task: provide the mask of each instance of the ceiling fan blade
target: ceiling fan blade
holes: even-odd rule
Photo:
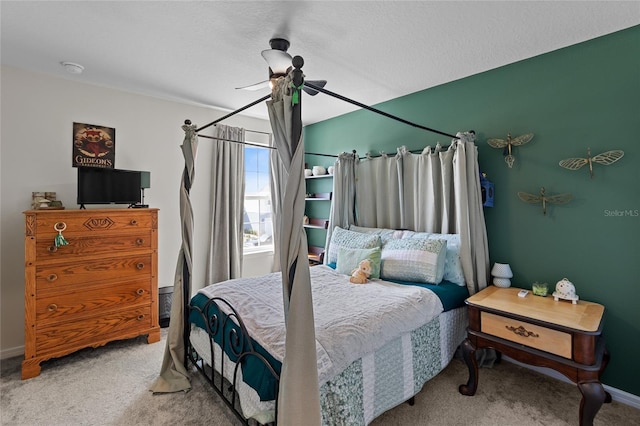
[[[262,56],[268,64],[274,74],[286,74],[287,69],[291,67],[292,57],[288,53],[281,50],[273,49],[269,49],[261,52]]]
[[[327,80],[305,80],[309,83],[315,86],[322,88],[327,84]],[[315,95],[320,92],[309,87],[306,86],[302,88],[307,94],[311,96],[315,96]]]
[[[265,81],[247,86],[235,88],[237,89],[254,91],[266,88],[270,87],[269,86],[269,82],[270,81],[266,80]]]

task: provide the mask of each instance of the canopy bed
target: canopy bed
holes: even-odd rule
[[[450,135],[415,124],[351,100],[304,81],[302,73],[302,58],[294,57],[292,72],[276,80],[272,93],[199,129],[185,121],[185,138],[182,146],[185,162],[180,195],[183,239],[176,270],[169,334],[161,374],[150,390],[157,392],[172,392],[190,389],[188,363],[201,372],[242,422],[290,424],[368,424],[379,414],[405,401],[411,402],[424,384],[447,365],[466,334],[467,317],[464,299],[487,285],[488,251],[480,191],[476,149],[471,134]],[[208,285],[191,298],[193,216],[188,195],[193,181],[198,132],[262,101],[267,103],[278,160],[271,186],[277,186],[272,202],[279,271],[260,278],[234,278]],[[419,156],[399,149],[398,156],[359,160],[355,153],[339,155],[334,172],[334,195],[324,264],[309,268],[303,223],[305,190],[300,91],[306,86],[407,124],[454,138],[448,150],[426,148]],[[349,284],[349,268],[364,256],[379,259],[375,277],[366,285]],[[363,180],[387,188],[389,173],[395,176],[396,190],[378,193],[373,201],[361,197]],[[426,188],[408,178],[417,172],[441,175],[433,185],[442,189],[425,191],[430,198],[412,199]],[[368,204],[402,206],[400,210],[365,213]]]

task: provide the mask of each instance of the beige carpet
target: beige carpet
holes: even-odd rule
[[[202,379],[194,374],[192,381],[193,389],[187,393],[154,396],[147,389],[159,372],[165,343],[166,329],[162,329],[162,342],[149,345],[141,338],[112,343],[102,348],[83,350],[69,356],[43,363],[41,376],[24,381],[20,379],[20,357],[2,361],[0,371],[0,424],[5,425],[92,425],[235,425],[240,424]],[[415,406],[404,404],[382,415],[371,425],[476,425],[535,426],[576,425],[581,394],[576,387],[503,361],[491,369],[481,369],[478,392],[473,398],[458,394],[458,385],[467,381],[467,368],[462,362],[454,359],[447,368],[427,384],[417,396]],[[595,420],[595,425],[640,425],[640,410],[614,402],[602,407]]]

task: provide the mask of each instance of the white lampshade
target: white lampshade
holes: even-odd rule
[[[509,287],[511,284],[510,280],[513,276],[513,273],[509,264],[495,263],[491,271],[492,276],[494,277],[493,282],[494,285],[500,287]]]

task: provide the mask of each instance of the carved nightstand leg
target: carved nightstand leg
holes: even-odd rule
[[[471,396],[475,395],[477,389],[478,379],[478,368],[475,353],[475,349],[469,340],[470,339],[465,339],[461,345],[462,349],[463,358],[469,370],[469,378],[467,384],[463,384],[459,386],[459,392],[464,395]]]
[[[578,387],[583,396],[580,405],[580,426],[592,426],[595,416],[606,399],[607,395],[601,383],[596,381],[592,382],[584,382],[578,383]]]

